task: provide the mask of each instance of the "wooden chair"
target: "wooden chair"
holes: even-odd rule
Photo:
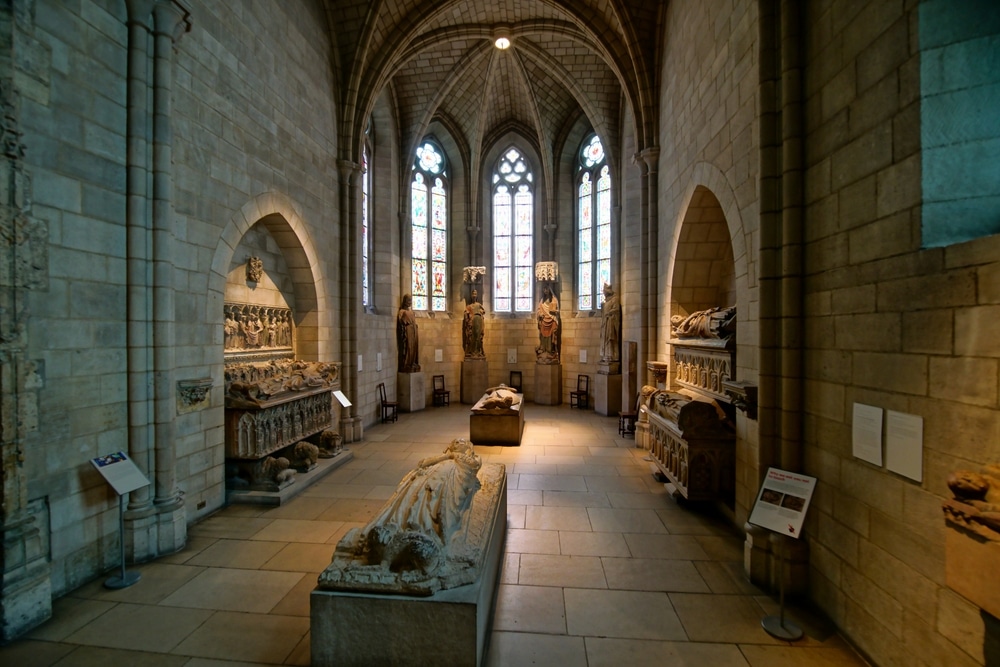
[[[589,375],[578,375],[577,389],[570,392],[570,408],[575,406],[581,409],[587,408],[589,400]]]
[[[619,432],[622,437],[635,434],[635,425],[638,413],[638,395],[637,395],[630,410],[622,411],[619,412]]]
[[[438,406],[446,406],[450,405],[450,391],[445,389],[445,379],[444,375],[433,375],[433,405]]]
[[[512,389],[519,393],[523,393],[522,384],[522,371],[510,371],[510,377],[508,386]]]
[[[395,423],[398,418],[398,402],[394,401],[388,401],[386,397],[386,391],[384,383],[378,383],[377,388],[379,393],[381,409],[381,422],[385,423],[390,420]]]

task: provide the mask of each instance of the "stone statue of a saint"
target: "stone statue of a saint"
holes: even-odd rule
[[[601,346],[601,352],[600,361],[605,362],[617,362],[620,358],[621,307],[619,299],[610,284],[604,284],[604,301],[602,305]]]
[[[475,358],[486,358],[483,345],[485,325],[485,307],[479,302],[477,290],[473,289],[470,302],[466,306],[463,321],[462,335],[463,347],[466,359]]]
[[[536,317],[539,334],[539,344],[536,350],[536,362],[543,364],[559,364],[560,348],[561,324],[558,300],[547,285],[543,288],[542,295],[536,310]]]
[[[410,373],[420,371],[418,352],[419,341],[418,336],[418,327],[415,315],[412,309],[412,296],[406,293],[403,297],[397,316],[397,323],[396,327],[398,354],[398,373]]]

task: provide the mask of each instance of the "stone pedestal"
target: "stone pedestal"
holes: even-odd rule
[[[622,374],[606,372],[607,366],[601,364],[597,373],[594,391],[594,410],[599,414],[607,416],[616,416],[622,408],[621,400],[622,390]]]
[[[425,409],[426,405],[426,385],[424,373],[419,372],[413,373],[397,373],[397,398],[400,412],[408,413],[415,412]]]
[[[318,667],[352,665],[386,665],[422,667],[426,665],[483,665],[484,661],[502,563],[507,522],[507,496],[505,479],[496,504],[488,513],[484,533],[489,541],[484,550],[480,575],[474,583],[454,588],[441,590],[428,597],[333,590],[317,587],[310,595],[311,641],[311,664]]]
[[[339,422],[340,426],[339,431],[345,444],[349,443],[358,442],[363,439],[363,420],[358,416],[349,416],[345,414]]]
[[[461,403],[472,405],[478,402],[489,387],[488,380],[488,363],[486,359],[466,359],[462,362],[461,373]]]
[[[560,405],[562,401],[562,364],[535,364],[535,386],[534,403],[542,405]]]

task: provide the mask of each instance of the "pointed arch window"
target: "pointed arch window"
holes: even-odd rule
[[[411,194],[411,284],[412,306],[414,310],[445,311],[447,307],[447,259],[448,183],[445,157],[443,151],[430,140],[426,140],[417,150],[412,170]]]
[[[370,287],[371,283],[370,268],[370,208],[371,174],[370,149],[367,140],[362,148],[361,195],[361,258],[362,280],[362,305],[367,308],[372,305]]]
[[[580,152],[578,166],[577,247],[578,269],[578,309],[582,311],[599,310],[604,300],[603,285],[611,282],[611,178],[603,147],[598,136],[594,134],[586,140]]]
[[[532,269],[533,265],[534,209],[533,175],[529,165],[521,153],[511,146],[501,157],[497,164],[492,178],[493,190],[494,310],[498,312],[528,312],[533,310],[532,297]]]

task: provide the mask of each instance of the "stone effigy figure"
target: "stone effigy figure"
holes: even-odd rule
[[[412,296],[408,294],[403,297],[397,316],[397,324],[396,328],[398,352],[398,372],[403,373],[419,372],[420,368],[418,354],[418,327],[415,315],[412,309]]]
[[[728,307],[715,307],[692,313],[686,317],[679,315],[671,316],[671,337],[678,338],[725,339],[731,338],[735,334],[736,320],[736,306]]]
[[[536,317],[539,334],[539,344],[536,350],[536,362],[546,364],[559,364],[561,325],[558,300],[547,286],[543,288],[542,296],[536,309]]]
[[[479,302],[477,290],[473,289],[470,302],[466,306],[463,322],[463,347],[466,359],[475,358],[486,358],[483,345],[485,325],[485,307]]]
[[[425,458],[401,480],[392,497],[366,525],[351,529],[338,543],[330,566],[318,577],[319,589],[375,592],[427,596],[443,589],[460,587],[480,578],[496,516],[506,513],[506,504],[500,502],[507,481],[503,464],[483,463],[467,439],[454,439],[441,454]]]
[[[601,346],[601,352],[600,361],[605,362],[619,362],[620,352],[621,308],[619,299],[610,284],[604,284],[604,301],[602,305]]]

